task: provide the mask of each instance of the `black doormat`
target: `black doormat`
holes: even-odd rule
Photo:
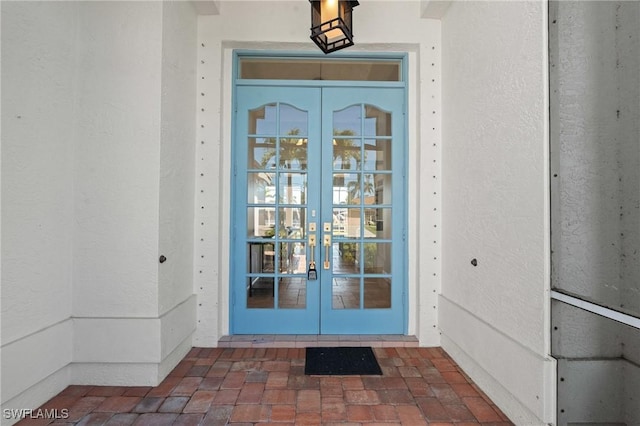
[[[305,375],[382,375],[381,369],[371,347],[308,347],[306,350]]]

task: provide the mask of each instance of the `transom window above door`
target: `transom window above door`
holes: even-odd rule
[[[402,82],[402,61],[398,59],[382,59],[378,60],[364,59],[339,59],[311,58],[280,58],[244,57],[239,59],[238,78],[243,79],[272,80],[298,80],[359,81]]]

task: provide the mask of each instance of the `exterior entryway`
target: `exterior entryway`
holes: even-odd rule
[[[232,330],[234,334],[402,334],[405,330],[404,225],[405,221],[404,136],[404,87],[358,87],[237,85],[234,149],[234,189],[232,273]]]
[[[222,348],[193,348],[157,387],[94,386],[72,385],[32,413],[68,411],[68,424],[204,425],[277,424],[388,424],[417,426],[437,423],[444,424],[486,425],[513,426],[505,415],[440,347],[420,348],[400,345],[373,348],[383,372],[383,376],[308,376],[304,374],[305,348],[243,344]],[[19,425],[46,424],[45,420],[27,420]]]

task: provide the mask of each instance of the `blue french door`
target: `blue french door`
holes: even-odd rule
[[[403,334],[405,329],[404,293],[406,285],[404,227],[405,222],[404,135],[404,89],[398,88],[300,87],[238,86],[236,92],[233,193],[231,297],[232,301],[232,334]]]

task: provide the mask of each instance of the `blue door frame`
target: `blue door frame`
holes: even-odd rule
[[[402,334],[406,333],[406,147],[406,91],[403,83],[347,84],[340,82],[240,81],[235,83],[232,164],[231,325],[231,334]],[[315,281],[308,274],[312,259],[315,263]]]

